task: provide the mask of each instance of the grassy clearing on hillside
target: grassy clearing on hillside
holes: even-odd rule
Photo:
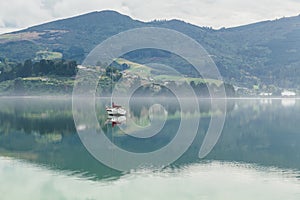
[[[138,75],[142,77],[152,77],[154,80],[164,82],[170,81],[179,82],[186,82],[191,83],[193,80],[196,84],[200,83],[215,84],[218,86],[223,83],[219,80],[209,79],[195,78],[187,77],[178,73],[178,75],[174,74],[174,72],[173,71],[169,72],[173,74],[174,75],[166,75],[167,71],[165,71],[166,69],[161,70],[161,75],[156,75],[160,72],[158,68],[152,69],[151,67],[133,62],[121,58],[116,60],[119,64],[121,64],[125,63],[125,64],[129,65],[129,69],[125,70],[125,72]],[[151,73],[155,70],[155,74]]]
[[[58,52],[44,51],[38,51],[36,54],[36,56],[34,60],[43,60],[41,59],[49,60],[62,59],[63,56],[62,53]]]

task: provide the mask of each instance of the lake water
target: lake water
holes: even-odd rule
[[[195,137],[182,156],[170,165],[161,168],[142,163],[137,167],[122,172],[107,166],[94,158],[89,149],[85,148],[82,136],[76,131],[88,129],[89,124],[77,124],[77,130],[73,120],[72,99],[68,98],[0,98],[0,200],[19,199],[152,199],[227,199],[236,200],[245,199],[278,200],[285,199],[296,200],[300,198],[300,100],[290,99],[240,99],[227,101],[227,113],[225,123],[221,133],[208,153],[204,158],[199,158],[199,152],[204,140],[212,116],[219,116],[220,112],[211,109],[209,101],[200,101],[200,112],[196,113],[190,110],[182,114],[179,108],[179,102],[175,100],[161,100],[157,102],[164,106],[151,106],[154,102],[131,102],[126,119],[108,119],[104,108],[110,101],[106,99],[98,99],[95,107],[97,120],[103,133],[115,146],[107,156],[111,159],[111,163],[127,162],[116,154],[118,148],[137,154],[141,154],[158,150],[169,144],[174,140],[181,121],[190,121],[201,118]],[[147,127],[157,131],[157,135],[148,135],[152,131],[143,131],[145,138],[134,137]],[[195,127],[186,127],[184,131],[187,138]],[[183,139],[178,145],[178,149],[185,144]],[[150,125],[157,123],[157,130]],[[113,120],[117,122],[113,127]],[[128,131],[125,135],[122,130]]]

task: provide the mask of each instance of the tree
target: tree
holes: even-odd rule
[[[33,68],[33,64],[31,60],[31,59],[27,60],[26,60],[21,68],[19,76],[22,77],[28,77],[32,75]]]

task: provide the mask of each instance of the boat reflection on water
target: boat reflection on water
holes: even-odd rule
[[[106,124],[112,124],[112,128],[113,127],[116,125],[118,125],[126,123],[126,116],[119,116],[109,115],[105,123]]]

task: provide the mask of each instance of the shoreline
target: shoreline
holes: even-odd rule
[[[14,99],[18,98],[23,99],[37,99],[41,98],[54,99],[60,98],[61,99],[70,99],[74,98],[75,96],[71,95],[5,95],[1,96],[0,94],[0,99],[10,99],[10,98]],[[290,99],[300,100],[300,97],[228,97],[224,98],[218,97],[213,98],[205,97],[197,97],[197,99],[202,100],[212,100],[210,99],[219,100],[217,99],[222,100],[222,99],[229,100],[262,100],[266,99],[271,100]],[[152,99],[159,98],[159,96],[157,97],[133,97],[136,99]],[[108,96],[98,97],[96,95],[95,99],[109,99],[112,97]],[[162,97],[160,98],[167,99],[176,99],[178,98],[170,97]],[[85,96],[76,96],[76,99],[77,98],[85,98]],[[186,97],[184,98],[180,98],[183,99],[190,99],[193,97]],[[127,98],[125,97],[117,97],[120,98]]]

